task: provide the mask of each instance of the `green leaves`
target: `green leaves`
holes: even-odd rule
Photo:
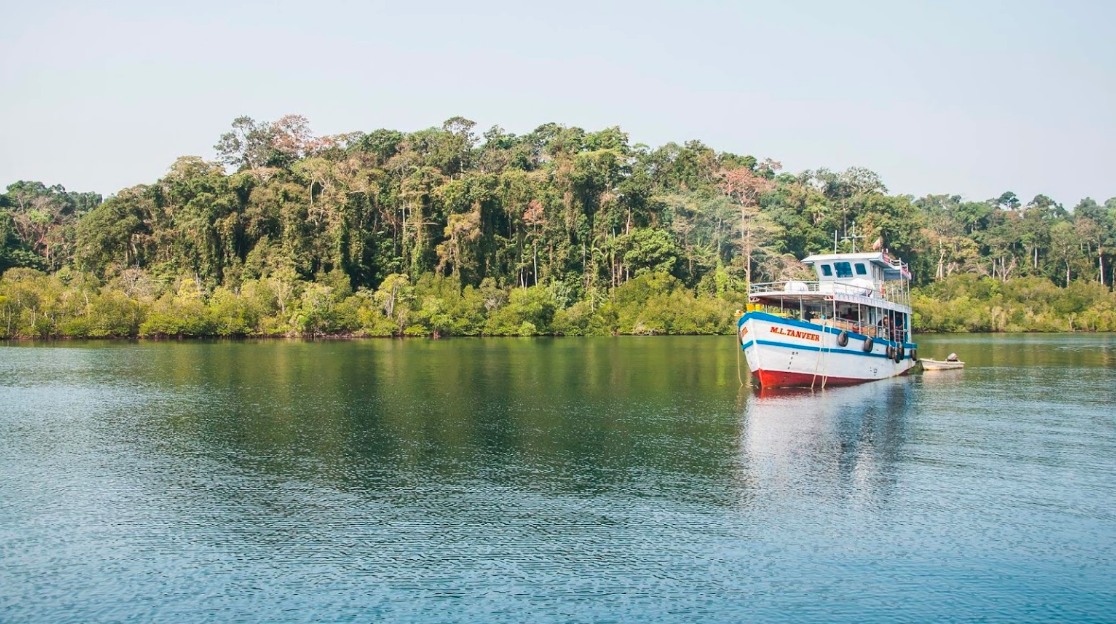
[[[673,272],[678,261],[678,251],[670,235],[665,230],[655,230],[647,228],[637,228],[629,234],[618,237],[616,245],[622,250],[623,260],[630,274],[637,277],[652,272],[668,274]]]
[[[1074,331],[1116,331],[1116,295],[1100,284],[1081,281],[1073,282],[1069,288],[1060,288],[1043,277],[1023,277],[1002,282],[988,277],[980,278],[973,275],[955,275],[913,292],[912,301],[916,316],[915,323],[919,331],[942,332],[1036,331],[1041,332]]]
[[[189,155],[175,161],[161,179],[102,198],[36,182],[15,182],[0,197],[0,272],[26,266],[57,274],[34,277],[48,301],[72,302],[49,309],[23,305],[7,318],[18,335],[284,335],[288,334],[451,335],[551,333],[597,334],[723,331],[748,282],[791,278],[801,270],[797,258],[829,249],[855,222],[861,248],[879,235],[891,251],[910,260],[918,284],[964,275],[991,275],[999,282],[1029,275],[1071,286],[1083,281],[1111,286],[1116,255],[1116,201],[1083,200],[1072,212],[1043,194],[1024,205],[1012,192],[980,203],[947,194],[919,198],[890,194],[877,173],[861,168],[784,173],[773,160],[718,151],[696,140],[653,148],[636,144],[618,126],[595,131],[548,122],[521,136],[495,126],[479,137],[473,121],[455,116],[439,126],[410,132],[383,129],[317,138],[304,117],[292,114],[271,122],[238,117],[216,145],[220,163]],[[1006,303],[997,319],[953,315],[958,327],[1029,326],[1008,318]],[[19,272],[9,289],[23,294],[28,274]],[[1086,314],[1076,305],[1051,308],[1051,314]],[[89,277],[79,289],[61,275]],[[193,294],[178,288],[189,279]]]

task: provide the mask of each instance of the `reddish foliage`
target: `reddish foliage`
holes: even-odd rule
[[[743,205],[755,205],[762,194],[773,189],[775,185],[773,181],[759,175],[751,169],[744,167],[733,169],[722,169],[720,175],[719,188],[736,202]]]

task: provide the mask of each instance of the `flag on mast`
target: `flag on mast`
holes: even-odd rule
[[[882,236],[880,236],[873,242],[872,247],[873,251],[877,251],[882,247],[883,241]]]

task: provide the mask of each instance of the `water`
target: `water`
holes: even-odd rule
[[[1110,335],[922,336],[923,357],[959,352],[968,368],[815,393],[759,393],[739,387],[732,338],[371,340],[358,342],[106,343],[0,347],[0,622],[438,621],[443,622],[820,621],[1116,621],[1116,337]]]

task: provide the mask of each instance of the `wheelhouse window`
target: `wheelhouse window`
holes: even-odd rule
[[[849,278],[853,277],[852,268],[850,262],[835,262],[834,266],[836,270],[836,278]]]
[[[831,266],[827,264],[821,265],[822,272],[825,277],[832,277],[832,271]]]
[[[866,266],[862,263],[857,263],[855,265],[856,275],[867,275]]]

